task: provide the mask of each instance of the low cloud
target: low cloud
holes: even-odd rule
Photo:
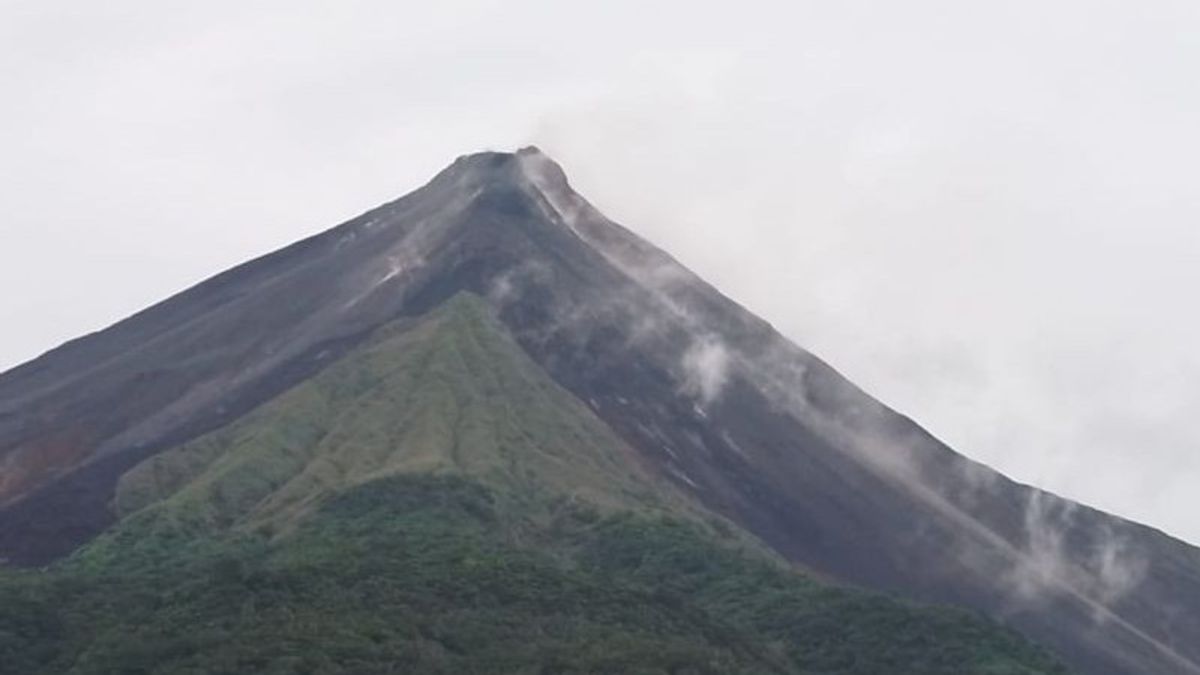
[[[1096,621],[1105,621],[1112,615],[1106,611],[1143,582],[1150,562],[1134,546],[1128,538],[1113,531],[1111,526],[1087,528],[1081,535],[1078,511],[1082,507],[1037,490],[1031,490],[1023,517],[1027,541],[1023,553],[1010,575],[1010,580],[1020,596],[1028,600],[1034,600],[1046,594],[1070,589],[1096,602],[1093,614]]]
[[[729,351],[719,339],[711,335],[707,335],[694,342],[684,353],[680,361],[684,372],[684,390],[690,395],[698,398],[702,405],[708,405],[718,397],[728,380],[730,372],[730,358]]]

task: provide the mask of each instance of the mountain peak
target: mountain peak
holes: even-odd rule
[[[511,152],[501,151],[486,151],[460,156],[431,182],[430,187],[436,186],[448,203],[461,203],[463,199],[470,201],[482,195],[500,198],[492,203],[512,205],[512,196],[519,194],[522,200],[528,199],[547,220],[570,230],[582,239],[587,239],[576,226],[583,216],[600,217],[586,200],[572,189],[563,168],[553,159],[536,146],[529,145]]]
[[[532,144],[518,149],[515,153],[519,156],[532,155],[537,155],[546,156],[544,152],[537,146]]]
[[[572,204],[583,200],[570,189],[565,172],[559,164],[536,146],[529,145],[512,152],[500,151],[486,151],[459,156],[456,161],[436,176],[432,184],[443,184],[458,193],[453,196],[460,197],[490,187],[516,189],[547,201],[561,213]]]
[[[464,167],[470,167],[477,170],[503,171],[518,165],[525,160],[531,160],[540,163],[547,163],[559,166],[552,158],[535,145],[527,145],[513,151],[493,150],[485,150],[458,156],[455,161],[447,170]]]

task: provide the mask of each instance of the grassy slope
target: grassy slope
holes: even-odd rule
[[[5,673],[904,673],[1059,673],[1045,654],[1007,631],[958,610],[914,607],[877,595],[816,584],[779,564],[697,514],[683,499],[638,470],[617,439],[584,407],[552,383],[492,324],[480,302],[463,296],[416,325],[384,331],[373,344],[232,426],[144,464],[123,482],[118,502],[128,518],[69,562],[43,573],[0,571],[0,672]]]
[[[116,504],[121,513],[147,512],[220,528],[237,525],[285,527],[306,508],[337,491],[388,474],[422,472],[467,474],[518,499],[549,490],[611,507],[683,507],[678,495],[665,496],[637,466],[630,451],[583,405],[551,381],[496,325],[479,299],[462,294],[415,326],[397,325],[384,330],[365,350],[340,362],[233,425],[144,463],[121,479]]]

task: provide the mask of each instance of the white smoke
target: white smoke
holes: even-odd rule
[[[1144,580],[1148,571],[1149,561],[1133,545],[1129,540],[1108,531],[1095,555],[1093,561],[1097,576],[1096,594],[1105,604],[1111,604],[1119,600],[1136,589]]]
[[[916,497],[938,512],[959,524],[972,542],[956,553],[969,567],[987,568],[996,562],[995,554],[1005,561],[1000,571],[1018,603],[1038,602],[1057,595],[1070,595],[1085,603],[1097,623],[1117,621],[1125,625],[1113,605],[1138,588],[1148,574],[1149,562],[1131,539],[1107,527],[1100,531],[1089,529],[1079,519],[1080,506],[1045,492],[1030,489],[1023,513],[1024,542],[1010,542],[973,516],[970,510],[984,503],[988,494],[1002,476],[982,465],[964,459],[957,473],[967,489],[952,501],[923,474],[919,459],[929,441],[925,436],[898,437],[893,433],[881,431],[884,408],[840,409],[850,416],[842,420],[812,405],[805,383],[806,362],[782,346],[754,359],[740,359],[739,363],[785,413],[821,433],[871,471],[905,487]],[[1142,636],[1165,650],[1174,653],[1149,636]]]
[[[1050,591],[1056,590],[1072,577],[1071,566],[1064,552],[1063,533],[1070,525],[1075,504],[1068,504],[1056,514],[1051,507],[1051,497],[1041,491],[1031,491],[1024,515],[1024,525],[1028,541],[1025,555],[1019,558],[1010,572],[1009,580],[1020,596],[1027,600],[1037,599]]]
[[[1035,599],[1050,591],[1072,589],[1108,608],[1139,586],[1147,574],[1149,563],[1129,539],[1114,532],[1110,526],[1088,533],[1095,538],[1087,552],[1074,555],[1066,544],[1066,537],[1079,526],[1077,522],[1078,505],[1035,490],[1030,493],[1024,516],[1025,530],[1028,538],[1026,550],[1011,572],[1011,580],[1020,595],[1027,599]],[[1097,610],[1092,613],[1097,621],[1105,621],[1110,614]]]
[[[693,343],[682,356],[681,365],[684,371],[684,388],[687,393],[698,398],[703,405],[708,405],[719,396],[729,377],[730,359],[729,351],[720,339],[712,335],[706,335]]]
[[[586,208],[585,202],[577,195],[559,185],[563,178],[557,174],[560,170],[550,159],[535,149],[528,148],[517,153],[522,172],[536,192],[542,199],[540,203],[547,216],[565,226],[579,237],[584,238],[576,225]]]
[[[545,264],[534,260],[526,260],[519,265],[506,269],[491,281],[486,291],[486,296],[490,303],[495,309],[500,310],[519,299],[525,288],[532,284],[547,283],[552,279],[552,272]]]

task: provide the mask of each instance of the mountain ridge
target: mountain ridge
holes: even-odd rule
[[[560,167],[537,150],[462,156],[424,187],[321,234],[222,274],[125,321],[0,376],[0,458],[0,555],[35,564],[59,557],[115,522],[107,506],[122,475],[145,459],[233,422],[334,364],[391,321],[425,315],[465,290],[482,298],[522,350],[560,386],[584,404],[661,479],[813,573],[926,601],[958,604],[1003,617],[1041,638],[1086,672],[1198,672],[1200,624],[1200,560],[1195,549],[1154,531],[1022,486],[957,454],[904,416],[896,414],[647,242],[603,216],[572,189]]]

